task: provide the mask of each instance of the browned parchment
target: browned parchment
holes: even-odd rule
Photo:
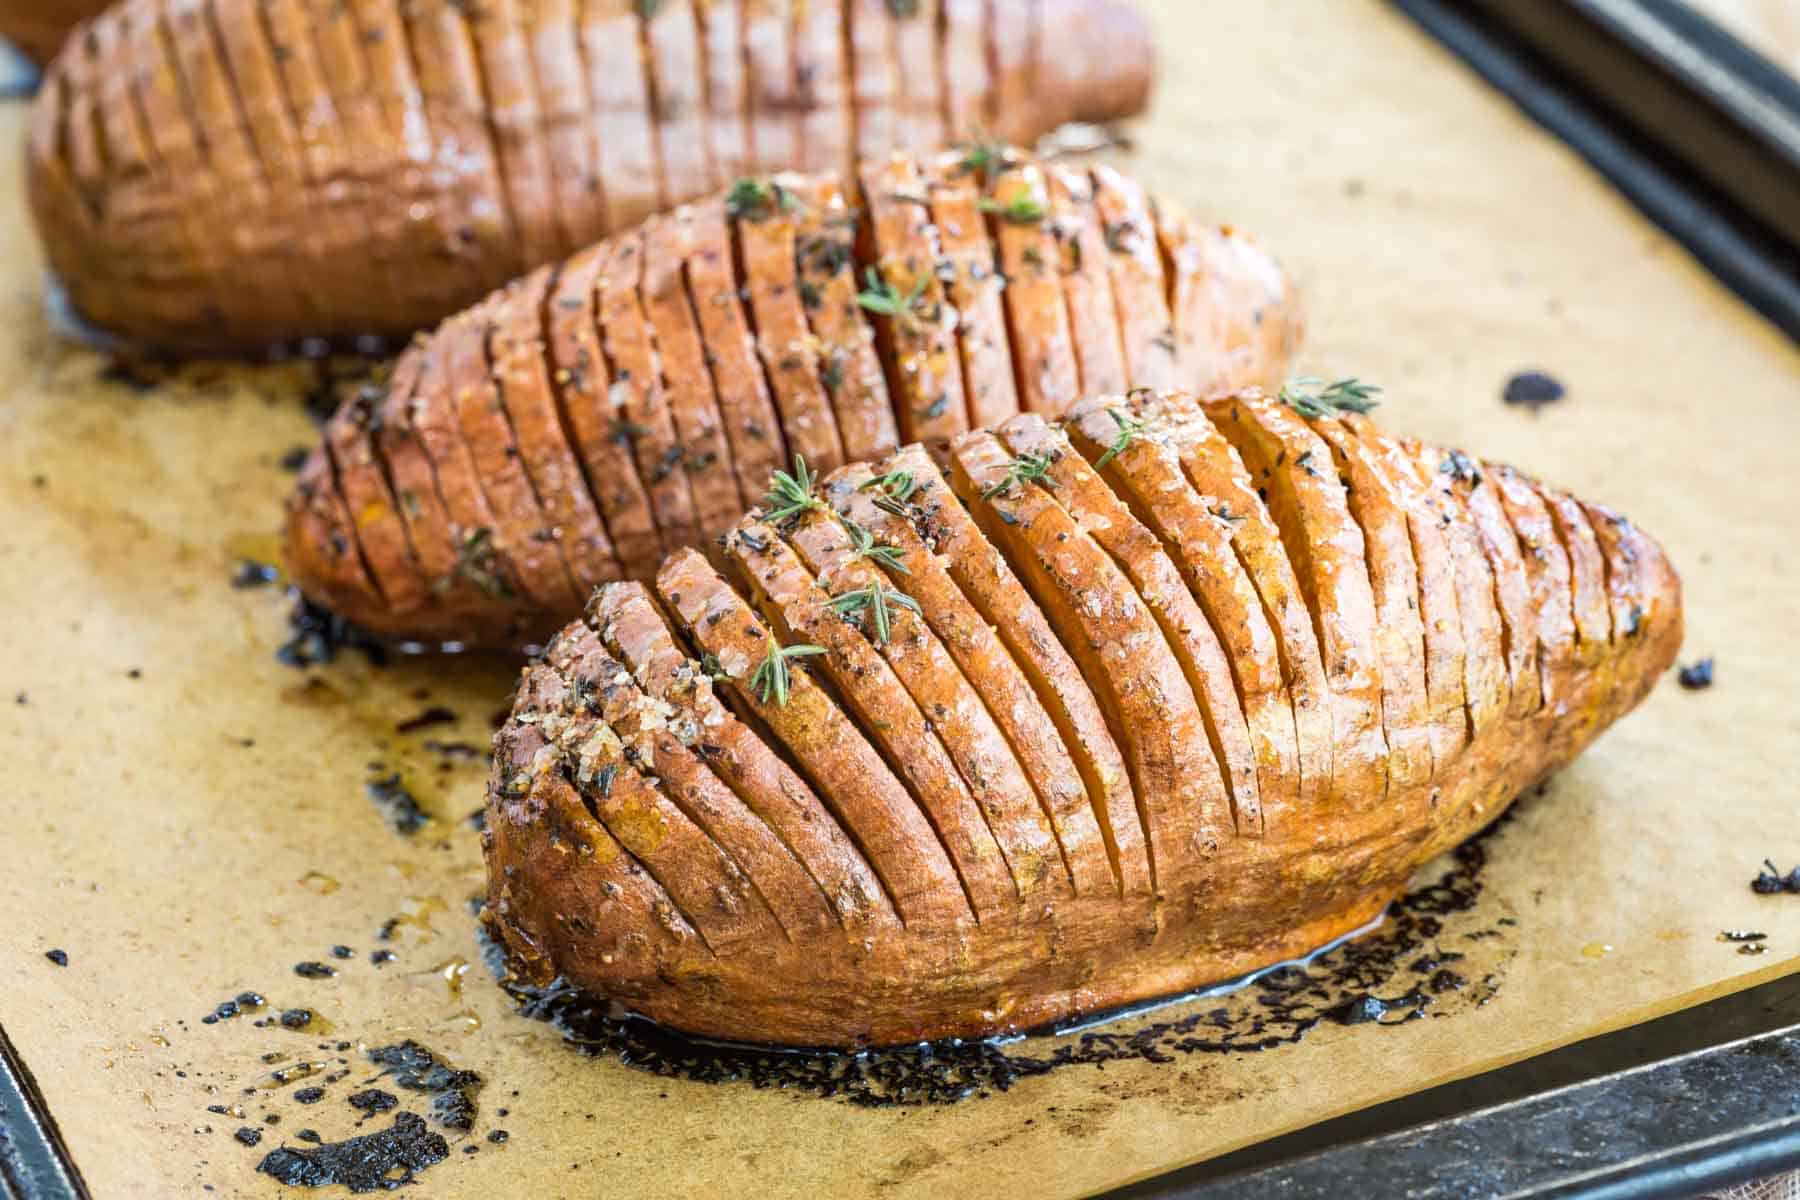
[[[103,360],[52,338],[41,315],[37,261],[14,182],[0,192],[0,1026],[20,1045],[98,1196],[275,1194],[253,1163],[285,1134],[311,1123],[329,1139],[350,1132],[346,1081],[308,1110],[282,1099],[276,1126],[253,1151],[230,1138],[255,1120],[262,1053],[314,1054],[317,1037],[244,1021],[201,1025],[215,1003],[249,987],[277,1006],[312,1005],[350,1042],[415,1036],[488,1076],[474,1154],[453,1156],[423,1176],[425,1196],[1079,1194],[1145,1175],[1786,972],[1800,964],[1800,898],[1757,899],[1744,885],[1764,853],[1800,861],[1800,719],[1794,701],[1800,357],[1579,164],[1381,3],[1157,3],[1166,58],[1162,96],[1131,163],[1161,188],[1262,232],[1309,288],[1315,328],[1306,365],[1319,374],[1356,374],[1389,387],[1386,423],[1509,460],[1620,507],[1664,540],[1685,573],[1690,617],[1689,655],[1716,654],[1719,684],[1708,694],[1670,682],[1496,841],[1485,903],[1518,920],[1518,955],[1491,1005],[1400,1029],[1326,1028],[1298,1047],[1260,1055],[1136,1064],[1030,1080],[1005,1096],[952,1108],[884,1113],[754,1090],[663,1081],[566,1052],[547,1028],[513,1017],[478,965],[456,989],[445,979],[476,955],[465,901],[480,885],[475,834],[460,822],[480,802],[479,763],[442,772],[424,737],[483,742],[512,670],[503,664],[411,662],[372,672],[354,658],[304,673],[271,656],[284,632],[281,600],[226,585],[239,555],[267,556],[288,477],[275,461],[310,437],[297,369],[194,369],[144,392],[100,377]],[[384,826],[362,791],[372,761],[405,770],[437,821],[409,841]],[[1536,418],[1499,401],[1502,381],[1529,366],[1552,370],[1571,390]],[[297,979],[289,967],[343,942],[357,951],[337,979]],[[434,703],[459,714],[455,725],[399,736],[394,724]],[[1753,926],[1771,935],[1764,957],[1741,957],[1714,935]],[[367,957],[386,918],[400,915],[395,963],[377,969]],[[0,107],[0,145],[16,144],[23,105]],[[250,1123],[205,1106],[246,1101]],[[496,1125],[512,1134],[503,1147],[481,1140]]]

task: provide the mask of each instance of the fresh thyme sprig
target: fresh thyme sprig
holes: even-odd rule
[[[759,220],[777,209],[783,212],[793,212],[800,203],[792,193],[772,180],[764,178],[745,177],[737,180],[727,194],[726,209],[732,217],[744,217]]]
[[[857,295],[858,304],[865,310],[887,316],[899,321],[915,321],[917,316],[916,308],[929,282],[929,273],[921,271],[908,293],[902,293],[884,278],[876,267],[868,267],[866,274],[869,287]]]
[[[982,212],[999,215],[1006,222],[1016,225],[1039,225],[1047,215],[1047,208],[1029,193],[1021,193],[1012,200],[1004,203],[996,200],[985,198],[980,201],[979,207]]]
[[[916,614],[921,614],[921,608],[915,600],[901,591],[886,586],[882,580],[876,579],[867,587],[844,593],[833,598],[830,606],[841,616],[848,617],[854,614],[866,612],[865,629],[879,645],[887,645],[891,639],[892,605],[904,608]]]
[[[999,139],[982,138],[959,145],[964,154],[958,165],[965,171],[978,173],[985,177],[997,169],[1003,169],[1011,160],[1011,149],[1007,143]]]
[[[1045,480],[1055,460],[1052,454],[1022,454],[1007,463],[1005,475],[999,481],[982,490],[982,500],[988,500],[1008,491],[1017,483]]]
[[[1117,408],[1109,408],[1108,412],[1118,429],[1118,433],[1109,447],[1095,463],[1096,470],[1102,469],[1133,443],[1139,436],[1144,435],[1149,423]]]
[[[1299,377],[1288,382],[1281,390],[1280,399],[1302,416],[1311,419],[1332,417],[1345,412],[1368,413],[1380,403],[1372,398],[1382,392],[1381,387],[1363,382],[1351,376],[1327,384],[1314,377]]]
[[[871,502],[884,511],[904,519],[911,516],[908,503],[919,487],[912,471],[898,469],[870,479],[859,486],[858,491],[875,490],[879,493]]]
[[[771,523],[782,522],[811,510],[826,511],[827,505],[816,493],[817,476],[809,470],[803,456],[796,455],[794,474],[778,469],[773,472],[769,490],[763,499],[764,518]]]
[[[900,548],[876,543],[871,532],[855,522],[846,520],[846,525],[852,541],[851,558],[856,559],[866,559],[903,574],[911,574],[904,564]]]
[[[797,645],[783,648],[771,635],[767,643],[767,655],[751,678],[750,687],[758,693],[763,704],[775,703],[778,707],[786,707],[791,691],[792,677],[789,659],[822,655],[826,653],[824,648],[812,645]]]

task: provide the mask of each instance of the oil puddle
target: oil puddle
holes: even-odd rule
[[[1007,1091],[1022,1081],[1063,1069],[1132,1061],[1168,1063],[1190,1055],[1271,1051],[1298,1043],[1321,1025],[1390,1025],[1445,1017],[1483,1005],[1495,997],[1516,951],[1516,920],[1495,904],[1478,905],[1492,838],[1511,814],[1453,852],[1448,870],[1394,902],[1376,927],[1296,961],[1188,995],[1089,1017],[1025,1037],[973,1042],[954,1040],[848,1053],[726,1044],[687,1037],[559,982],[544,990],[503,983],[524,1016],[552,1023],[572,1048],[662,1077],[788,1091],[872,1108],[952,1104]],[[489,966],[504,972],[499,950],[489,944]]]

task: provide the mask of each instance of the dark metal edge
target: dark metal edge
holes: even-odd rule
[[[34,1079],[5,1032],[0,1027],[0,1189],[8,1200],[89,1200],[89,1194]]]
[[[1522,16],[1543,11],[1563,0],[1390,0],[1399,9],[1446,46],[1547,130],[1559,137],[1620,189],[1645,215],[1681,243],[1730,288],[1794,340],[1800,341],[1800,247],[1780,236],[1712,177],[1735,178],[1724,166],[1708,171],[1653,135],[1661,111],[1640,112],[1636,121],[1587,89],[1532,42]],[[1747,61],[1753,54],[1713,26],[1714,39],[1733,44]],[[1729,58],[1715,65],[1728,71]]]
[[[1518,1200],[1662,1200],[1763,1177],[1800,1165],[1800,972],[1680,1012],[1558,1049],[1518,1063],[1361,1110],[1109,1193],[1110,1200],[1209,1200],[1270,1195],[1292,1200],[1347,1196],[1474,1197],[1503,1194]]]

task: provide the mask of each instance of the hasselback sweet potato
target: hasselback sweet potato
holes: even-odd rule
[[[70,34],[82,22],[105,9],[111,0],[8,0],[0,9],[0,37],[10,41],[40,66],[47,64],[59,51]]]
[[[403,337],[446,317],[511,278],[748,174],[780,170],[852,172],[894,150],[927,151],[981,134],[1028,143],[1068,121],[1111,121],[1143,110],[1154,59],[1148,23],[1128,0],[659,0],[124,0],[89,24],[49,67],[32,117],[28,177],[33,211],[51,264],[78,318],[138,344],[185,352],[258,352],[297,341]],[[46,51],[67,26],[41,0],[7,6],[0,27]],[[97,4],[55,6],[83,16]]]
[[[1241,233],[1195,223],[1166,201],[1153,204],[1115,172],[1044,164],[1025,154],[986,144],[918,160],[897,154],[863,166],[849,189],[831,175],[748,177],[721,196],[662,215],[495,293],[404,352],[387,377],[334,416],[292,503],[286,556],[300,586],[382,636],[506,647],[537,643],[575,616],[596,583],[652,576],[662,554],[712,540],[762,496],[773,471],[802,459],[816,476],[919,440],[940,451],[952,437],[1027,412],[1059,417],[1092,379],[1132,387],[1175,380],[1200,392],[1277,381],[1301,332],[1297,301],[1282,272]],[[1219,335],[1149,336],[1182,306],[1181,273],[1164,269],[1160,245],[1174,261],[1206,261],[1204,284],[1231,302],[1207,318]],[[1321,672],[1312,642],[1289,650]],[[1228,332],[1254,327],[1250,343]]]
[[[1060,423],[1028,414],[953,442],[947,478],[915,447],[795,490],[736,526],[719,565],[681,550],[647,582],[612,583],[527,672],[498,744],[488,794],[486,917],[521,975],[542,984],[557,976],[690,1033],[736,1040],[844,1047],[997,1034],[1211,984],[1303,953],[1372,921],[1426,859],[1471,834],[1641,700],[1675,657],[1683,631],[1680,582],[1657,544],[1613,510],[1566,499],[1519,473],[1437,447],[1383,443],[1366,417],[1249,394],[1203,405],[1183,394],[1087,400]],[[1221,627],[1263,616],[1229,597],[1254,593],[1239,558],[1253,552],[1264,580],[1283,562],[1295,605],[1333,655],[1322,700],[1330,774],[1302,788],[1290,728],[1281,752],[1256,750],[1242,714],[1292,702],[1271,676],[1275,633]],[[1507,681],[1510,639],[1529,639],[1555,702],[1502,703],[1465,721],[1460,699],[1479,675],[1429,645],[1415,620],[1392,646],[1380,626],[1399,608],[1463,624],[1463,646],[1487,645],[1493,682]],[[1251,440],[1275,513],[1257,489],[1197,501],[1221,535],[1169,546],[1195,502],[1155,503],[1160,480],[1235,478]],[[1534,551],[1519,604],[1460,617],[1456,557],[1473,553],[1490,581],[1511,569],[1521,546]],[[810,887],[854,870],[883,889],[827,919]],[[831,837],[773,839],[793,822],[772,788],[814,807]],[[1441,529],[1445,517],[1468,533],[1415,559],[1403,544],[1410,522]],[[1315,455],[1319,474],[1276,484],[1277,445]],[[1444,504],[1480,478],[1495,483],[1499,500],[1485,516]],[[756,898],[798,887],[775,931]],[[686,814],[708,793],[744,801]],[[1313,539],[1308,560],[1295,562],[1300,529]],[[1433,693],[1432,673],[1458,672]],[[645,895],[620,890],[626,872]]]

